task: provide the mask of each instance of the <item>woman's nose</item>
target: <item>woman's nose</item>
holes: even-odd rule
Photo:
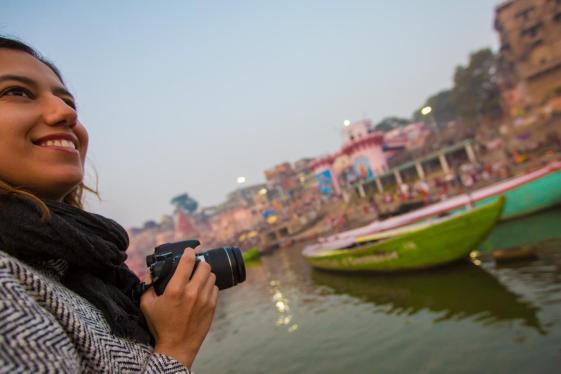
[[[46,96],[43,110],[43,114],[45,123],[50,126],[66,126],[72,129],[77,123],[77,114],[75,109],[67,103],[61,98],[55,95],[51,95],[47,97]]]

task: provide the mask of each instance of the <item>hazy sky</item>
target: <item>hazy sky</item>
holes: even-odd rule
[[[483,47],[497,48],[497,37],[492,28],[495,0],[304,1],[300,0],[266,1],[137,1],[34,1],[0,0],[0,34],[18,37],[32,45],[57,64],[78,101],[79,114],[90,134],[88,181],[94,185],[97,171],[102,202],[89,198],[88,208],[106,215],[129,227],[171,212],[170,198],[186,191],[204,206],[222,203],[227,193],[237,188],[236,177],[243,175],[252,184],[264,181],[263,170],[282,162],[334,152],[341,144],[342,120],[370,118],[375,122],[388,115],[409,116],[428,96],[451,86],[454,66],[466,63],[470,52]]]

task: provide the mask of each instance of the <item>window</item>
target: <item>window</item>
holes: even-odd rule
[[[531,38],[535,38],[538,34],[541,29],[541,24],[538,24],[531,27],[522,30],[521,35],[523,37]]]
[[[532,47],[537,47],[541,45],[543,45],[543,40],[541,39],[539,39],[537,40],[532,43]]]
[[[527,21],[531,18],[530,17],[534,11],[534,7],[530,7],[518,12],[515,16],[515,17],[523,22]]]

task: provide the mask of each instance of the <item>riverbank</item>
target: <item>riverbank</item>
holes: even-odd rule
[[[538,245],[539,259],[500,266],[485,260],[478,266],[470,262],[433,271],[390,276],[366,275],[348,276],[312,270],[301,257],[299,246],[287,247],[263,258],[259,265],[248,269],[247,281],[234,288],[222,292],[217,316],[193,369],[202,372],[260,373],[271,372],[284,374],[301,373],[423,372],[428,373],[517,372],[550,373],[561,364],[561,234],[558,229],[561,218],[561,208],[555,208],[531,216],[499,224],[484,243],[483,252],[520,245]]]

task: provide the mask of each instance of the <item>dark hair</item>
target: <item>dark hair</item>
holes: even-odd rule
[[[60,72],[56,66],[45,58],[38,52],[28,45],[18,40],[6,37],[0,36],[0,49],[8,49],[23,52],[28,54],[40,61],[51,69],[64,85],[64,81]],[[0,195],[8,195],[17,196],[29,200],[37,205],[40,210],[41,210],[43,219],[46,220],[49,218],[49,211],[46,205],[41,199],[30,192],[24,190],[16,186],[12,186],[0,179]],[[97,191],[92,189],[81,182],[80,184],[64,197],[63,201],[73,206],[83,209],[82,199],[84,190],[90,191],[97,195]]]

